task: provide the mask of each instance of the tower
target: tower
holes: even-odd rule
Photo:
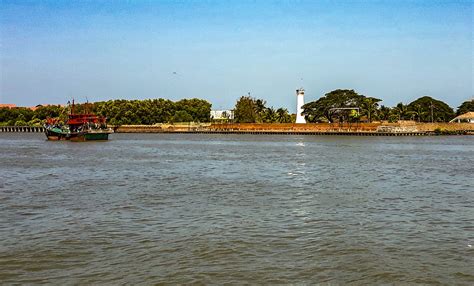
[[[304,116],[301,114],[303,111],[302,107],[304,104],[304,89],[302,88],[296,90],[297,101],[296,118],[296,123],[306,123]]]

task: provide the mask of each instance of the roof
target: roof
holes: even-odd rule
[[[0,102],[0,108],[6,108],[4,107],[10,108],[14,108],[17,106],[14,104],[1,104]]]
[[[452,120],[451,121],[459,120],[468,119],[474,119],[474,112],[468,112],[463,114],[462,114],[456,117]]]

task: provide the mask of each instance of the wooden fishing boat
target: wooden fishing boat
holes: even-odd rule
[[[84,113],[78,114],[75,113],[74,99],[68,117],[66,124],[62,124],[58,118],[48,118],[45,126],[45,133],[48,140],[57,141],[68,140],[76,142],[93,141],[101,140],[102,141],[108,140],[109,134],[113,133],[112,129],[107,127],[106,121],[106,117],[98,116],[89,112],[86,103],[86,107]]]

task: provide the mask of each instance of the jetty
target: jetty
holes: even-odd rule
[[[0,126],[0,133],[3,132],[44,132],[45,130],[45,128],[41,126]]]

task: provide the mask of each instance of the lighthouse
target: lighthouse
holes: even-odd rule
[[[296,116],[296,123],[306,123],[304,116],[302,114],[303,111],[302,107],[304,104],[304,89],[302,88],[296,90],[297,103]]]

